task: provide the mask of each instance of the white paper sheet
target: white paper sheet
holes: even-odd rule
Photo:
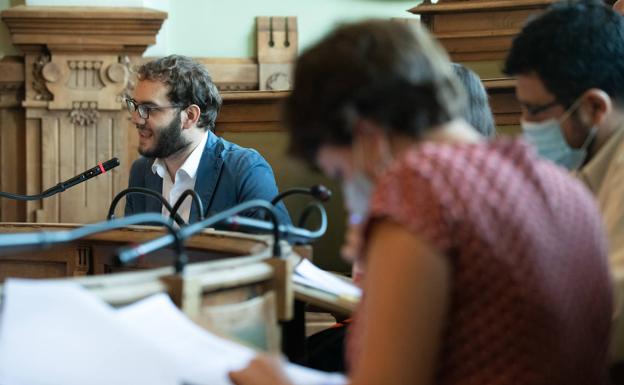
[[[179,311],[166,295],[160,294],[120,310],[119,314],[129,326],[135,328],[135,332],[148,336],[152,336],[152,341],[162,348],[169,348],[175,357],[178,370],[182,374],[184,381],[193,384],[199,384],[230,385],[227,375],[229,371],[243,368],[255,354],[253,350],[209,333],[195,324]],[[340,375],[330,375],[291,364],[287,364],[286,372],[296,384],[303,385],[328,384],[343,384],[347,381]]]
[[[352,299],[359,299],[361,296],[361,289],[351,283],[345,281],[317,267],[308,260],[304,258],[295,268],[295,273],[293,276],[293,282],[321,290],[335,295],[339,297],[346,297]]]
[[[6,385],[68,385],[153,384],[172,385],[178,383],[177,374],[167,362],[169,355],[157,349],[141,335],[135,334],[118,320],[114,310],[74,284],[65,282],[44,282],[29,280],[7,280],[4,286],[4,296],[0,334],[0,383]]]
[[[68,283],[55,283],[36,281],[10,280],[5,283],[5,301],[0,323],[0,383],[4,385],[93,384],[169,384],[184,383],[196,385],[229,385],[228,372],[245,366],[256,353],[251,349],[216,336],[197,326],[175,307],[166,295],[160,294],[118,310],[113,309],[78,286]],[[347,383],[342,375],[328,374],[288,364],[285,370],[294,383],[304,385],[337,385]]]

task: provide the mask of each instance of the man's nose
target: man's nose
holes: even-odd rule
[[[141,118],[138,112],[139,111],[135,111],[130,113],[131,115],[131,121],[136,125],[143,125],[146,123],[146,119]]]

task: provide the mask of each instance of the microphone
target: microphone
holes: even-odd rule
[[[328,188],[321,184],[317,184],[308,188],[292,188],[280,193],[270,201],[274,205],[288,196],[298,194],[309,195],[322,202],[328,202],[332,195],[332,192]],[[298,225],[299,227],[303,228],[311,213],[316,210],[320,213],[322,222],[327,220],[325,208],[317,202],[310,202],[305,208],[299,218]],[[323,233],[326,231],[326,224],[323,230]],[[314,240],[324,234],[318,236],[313,238]],[[311,241],[309,240],[302,243],[308,243]],[[323,225],[322,225],[319,229],[323,228]]]
[[[58,184],[50,188],[39,194],[33,195],[23,195],[4,192],[0,192],[0,197],[23,201],[38,200],[52,196],[56,194],[96,176],[104,173],[120,164],[119,160],[115,157],[103,163],[101,162],[96,166],[76,176]]]
[[[331,197],[332,193],[328,188],[321,184],[315,185],[308,188],[292,188],[287,190],[280,193],[271,200],[271,204],[275,205],[276,204],[288,196],[295,194],[301,194],[310,195],[320,201],[324,202],[328,201]]]

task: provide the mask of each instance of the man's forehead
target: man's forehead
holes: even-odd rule
[[[147,103],[160,104],[168,101],[169,86],[161,81],[153,80],[139,80],[136,85],[133,92],[133,98],[139,103]]]
[[[542,80],[536,73],[532,72],[533,73],[521,74],[516,75],[516,95],[518,100],[522,103],[541,103],[550,102],[555,99],[555,96],[547,90]]]

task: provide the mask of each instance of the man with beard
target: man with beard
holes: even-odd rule
[[[172,55],[142,65],[138,70],[138,81],[132,97],[126,98],[126,104],[139,135],[138,151],[142,156],[132,164],[129,180],[129,187],[143,187],[159,192],[173,205],[185,190],[193,189],[199,194],[207,214],[213,214],[252,199],[270,200],[278,193],[272,169],[263,157],[255,150],[241,147],[218,137],[212,132],[222,100],[206,68],[188,57]],[[161,212],[165,215],[170,215],[158,200],[138,194],[129,194],[126,201],[125,215],[147,212]],[[199,217],[195,205],[191,205],[191,199],[187,198],[178,211],[182,218],[190,223],[197,221]],[[281,202],[278,206],[280,222],[291,223],[286,209]]]

